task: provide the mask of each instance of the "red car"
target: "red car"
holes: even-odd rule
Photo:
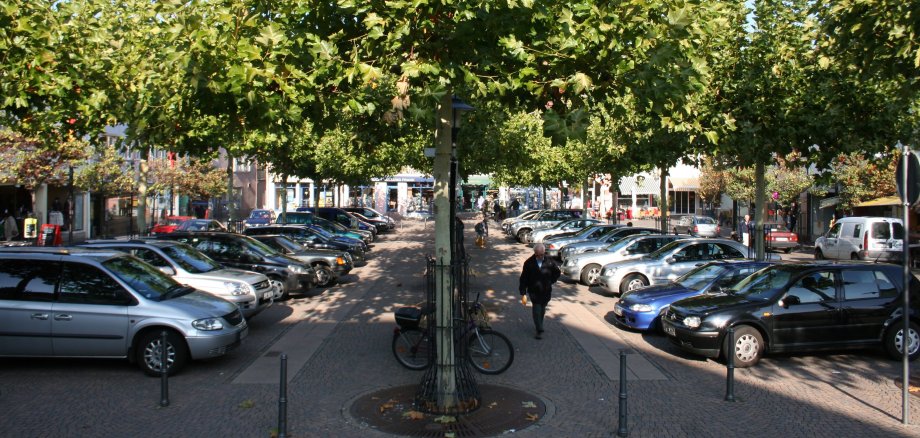
[[[782,250],[787,253],[789,253],[800,245],[796,234],[788,230],[783,224],[777,223],[764,223],[765,237],[765,247],[769,250]]]
[[[156,225],[152,228],[150,233],[154,235],[159,234],[165,234],[172,233],[176,228],[180,224],[188,220],[197,219],[192,216],[168,216],[165,218],[166,222],[162,223]]]

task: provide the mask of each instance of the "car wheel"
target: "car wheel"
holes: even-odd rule
[[[335,276],[332,270],[328,266],[318,264],[313,266],[317,280],[317,287],[325,287],[330,285],[334,282]]]
[[[787,254],[791,253],[792,249],[793,248],[788,248],[784,249],[785,250],[783,251]]]
[[[763,339],[759,331],[752,327],[748,326],[737,326],[734,331],[734,344],[730,344],[730,338],[726,335],[723,342],[723,357],[727,362],[730,354],[734,354],[734,367],[744,368],[752,366],[758,362],[762,355],[764,350],[764,344]]]
[[[899,361],[903,356],[902,349],[904,344],[903,329],[903,321],[896,321],[889,329],[886,333],[884,345],[891,358]],[[911,321],[907,338],[908,352],[909,360],[913,361],[920,357],[920,328]]]
[[[850,259],[856,261],[861,260],[861,259],[857,253],[852,253]]]
[[[532,234],[531,230],[527,229],[521,229],[523,230],[519,230],[517,234],[517,238],[520,243],[530,243],[531,235]]]
[[[271,285],[276,288],[276,290],[280,291],[280,296],[283,300],[289,298],[289,292],[285,289],[284,282],[277,278],[270,277],[269,281],[270,281]]]
[[[648,280],[640,274],[630,274],[621,282],[620,289],[621,294],[630,291],[643,287],[648,286],[649,284]]]
[[[824,260],[825,258],[822,251],[820,249],[816,249],[815,252],[815,259],[818,260]]]
[[[589,286],[596,285],[601,272],[601,266],[597,264],[589,264],[582,270],[580,278],[582,284]]]
[[[141,368],[147,375],[156,377],[161,375],[162,353],[162,330],[151,330],[144,333],[136,345],[136,359]],[[175,375],[187,362],[189,357],[185,343],[181,336],[174,331],[166,329],[167,375]]]

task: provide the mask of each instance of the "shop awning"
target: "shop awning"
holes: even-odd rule
[[[700,188],[699,179],[698,177],[670,177],[668,180],[673,191],[695,191]]]
[[[834,206],[838,204],[839,202],[839,198],[837,197],[830,197],[832,198],[828,198],[820,200],[819,204],[819,208],[826,208]]]
[[[488,175],[471,175],[462,181],[464,185],[490,186],[493,183]]]
[[[886,197],[882,197],[860,203],[855,207],[875,207],[884,206],[901,205],[902,202],[898,196],[888,196]]]

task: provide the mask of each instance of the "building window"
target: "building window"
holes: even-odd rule
[[[233,158],[233,170],[236,172],[250,172],[252,168],[252,165],[249,159],[243,158]]]
[[[691,215],[696,213],[696,192],[674,191],[676,192],[671,192],[670,196],[671,212],[674,214],[689,214]]]

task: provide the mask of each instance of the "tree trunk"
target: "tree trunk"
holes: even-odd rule
[[[288,222],[288,219],[286,215],[287,211],[286,192],[286,181],[287,175],[283,174],[279,174],[280,178],[282,182],[283,190],[283,196],[284,200],[282,201],[281,210],[281,215],[285,218],[285,222]]]
[[[147,186],[149,167],[148,163],[149,153],[149,148],[144,148],[143,150],[141,159],[139,163],[139,168],[137,185],[138,189],[138,213],[137,211],[138,229],[140,234],[146,234],[147,228],[146,217],[147,207],[148,185]]]
[[[755,246],[755,254],[756,260],[764,260],[764,219],[766,211],[766,195],[765,172],[765,166],[763,162],[757,162],[755,166],[755,225],[754,236],[751,236]]]
[[[458,397],[456,383],[456,371],[454,362],[453,317],[450,311],[453,298],[453,284],[450,267],[452,262],[450,225],[454,219],[450,207],[450,162],[452,154],[452,93],[445,93],[440,102],[438,110],[437,141],[433,172],[435,187],[436,220],[435,224],[436,264],[435,282],[436,292],[436,309],[437,325],[435,334],[437,349],[436,365],[438,372],[438,407],[441,412],[447,412],[458,405]]]
[[[661,171],[660,184],[660,197],[661,201],[659,206],[661,223],[661,230],[663,234],[667,234],[670,232],[669,227],[668,215],[669,209],[668,201],[667,180],[669,174],[668,169],[666,164],[662,163],[659,167]]]
[[[233,194],[233,159],[230,155],[228,150],[227,155],[227,184],[228,182],[226,199],[227,217],[228,222],[234,219],[234,214],[232,206]],[[286,200],[286,187],[285,189],[285,202]]]

